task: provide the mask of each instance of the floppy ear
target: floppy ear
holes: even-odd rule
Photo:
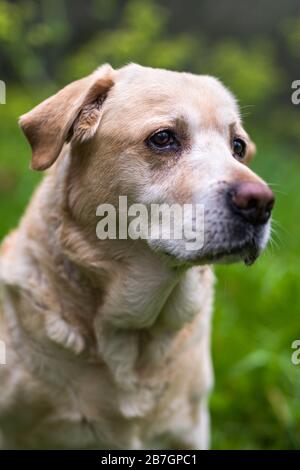
[[[74,139],[78,141],[82,141],[90,139],[95,133],[97,129],[101,118],[102,110],[102,105],[108,91],[113,84],[113,70],[107,63],[90,75],[67,86],[60,91],[37,106],[32,110],[20,118],[20,125],[32,148],[32,160],[31,167],[35,170],[44,170],[48,168],[55,162],[59,155],[65,142]]]

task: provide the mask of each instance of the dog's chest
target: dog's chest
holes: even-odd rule
[[[20,443],[20,447],[61,448],[136,448],[146,446],[151,439],[162,432],[167,432],[175,426],[186,423],[193,414],[195,405],[195,393],[197,404],[208,386],[203,365],[206,359],[203,341],[183,342],[174,346],[174,350],[171,355],[173,359],[167,358],[163,365],[154,358],[151,364],[138,372],[139,382],[130,390],[125,390],[115,384],[107,368],[100,365],[92,364],[83,366],[63,364],[61,366],[64,372],[64,380],[43,386],[44,394],[36,397],[38,401],[47,403],[44,414],[37,414],[34,424],[22,433],[25,442]],[[40,405],[36,401],[34,409],[39,411]],[[35,402],[35,396],[30,397]],[[58,379],[60,374],[57,369]],[[185,344],[186,350],[182,349]]]
[[[164,378],[160,376],[156,380],[146,381],[132,392],[121,390],[114,386],[104,371],[89,368],[90,370],[78,371],[78,376],[68,380],[64,387],[59,388],[52,386],[45,392],[45,396],[31,397],[34,403],[34,407],[24,407],[21,411],[24,416],[22,434],[18,428],[16,436],[17,443],[12,442],[12,447],[38,448],[133,448],[142,446],[160,430],[168,429],[173,418],[176,407],[180,404],[181,409],[187,409],[189,405],[187,401],[186,390],[181,389],[178,377],[172,385],[170,377]],[[26,429],[26,422],[29,417],[31,425]],[[182,377],[182,383],[186,383],[187,377]]]
[[[195,405],[208,387],[210,380],[204,363],[209,362],[209,351],[205,340],[208,336],[211,298],[211,282],[199,284],[199,273],[194,270],[188,274],[164,304],[155,324],[137,331],[133,328],[120,328],[118,322],[109,324],[106,331],[102,323],[95,326],[97,332],[101,332],[97,338],[103,349],[99,351],[100,364],[92,364],[74,356],[71,361],[63,360],[62,345],[55,346],[60,352],[55,363],[51,364],[51,354],[43,359],[32,351],[28,365],[29,370],[36,360],[37,362],[31,376],[37,377],[37,395],[31,393],[28,399],[34,425],[26,426],[27,419],[24,411],[24,430],[16,429],[16,437],[21,440],[16,446],[28,448],[133,448],[144,446],[156,435],[186,425],[194,414]],[[107,306],[114,312],[127,315],[129,319],[135,321],[144,311],[124,309],[124,299],[114,294],[112,303]],[[142,302],[129,302],[128,307],[141,307]],[[22,353],[24,342],[18,342],[19,353]]]

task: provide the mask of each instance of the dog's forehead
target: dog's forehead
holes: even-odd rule
[[[116,71],[115,84],[110,94],[108,104],[115,116],[122,120],[122,115],[129,125],[140,123],[142,119],[154,119],[159,116],[162,120],[169,119],[184,118],[191,123],[202,124],[225,126],[229,125],[237,120],[239,115],[237,104],[231,92],[217,79],[209,76],[158,69],[132,64]]]

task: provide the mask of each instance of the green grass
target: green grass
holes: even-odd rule
[[[39,99],[31,96],[25,90],[11,89],[7,97],[7,105],[0,105],[0,120],[1,124],[0,129],[0,240],[7,232],[7,231],[14,227],[21,215],[29,199],[34,187],[39,180],[41,176],[34,172],[29,170],[30,160],[30,149],[21,131],[18,126],[17,120],[20,115],[32,107],[32,103],[36,103]]]
[[[277,201],[274,213],[275,223],[274,245],[250,268],[240,265],[218,267],[216,271],[218,280],[213,333],[213,352],[216,382],[211,401],[213,432],[212,437],[212,447],[218,449],[251,449],[280,448],[285,449],[300,448],[300,367],[291,364],[291,344],[294,339],[300,339],[300,271],[299,267],[300,249],[300,232],[299,181],[300,163],[294,151],[283,145],[279,146],[260,133],[259,154],[252,167],[269,182],[274,183],[274,189],[277,194]],[[16,123],[17,116],[31,107],[33,101],[37,102],[39,98],[14,90],[6,106],[0,106],[0,239],[17,223],[40,176],[29,170],[29,148]]]
[[[299,194],[299,179],[300,163],[291,150],[269,143],[263,138],[259,145],[261,149],[253,166],[269,182],[273,183],[277,198],[274,214],[274,242],[263,256],[250,268],[242,265],[224,266],[216,269],[218,281],[216,287],[217,294],[213,333],[213,354],[215,367],[216,385],[211,401],[213,429],[213,447],[219,449],[289,449],[300,448],[300,366],[296,366],[291,363],[291,343],[300,337],[300,324],[299,320],[300,306],[300,280],[299,259],[300,255]]]

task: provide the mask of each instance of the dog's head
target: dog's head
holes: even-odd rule
[[[21,118],[21,126],[33,149],[32,168],[39,170],[49,168],[57,159],[65,142],[71,142],[71,162],[69,176],[69,203],[75,217],[82,225],[94,223],[96,207],[101,203],[107,202],[117,205],[118,195],[127,195],[129,203],[158,204],[202,205],[204,209],[204,244],[198,250],[187,250],[185,240],[172,239],[148,240],[150,248],[169,254],[178,261],[204,263],[244,260],[249,263],[255,260],[268,241],[270,229],[270,216],[274,201],[274,196],[266,184],[246,166],[255,151],[255,146],[242,126],[237,104],[232,94],[215,78],[148,68],[133,64],[116,71],[106,64],[89,76],[68,86]]]

